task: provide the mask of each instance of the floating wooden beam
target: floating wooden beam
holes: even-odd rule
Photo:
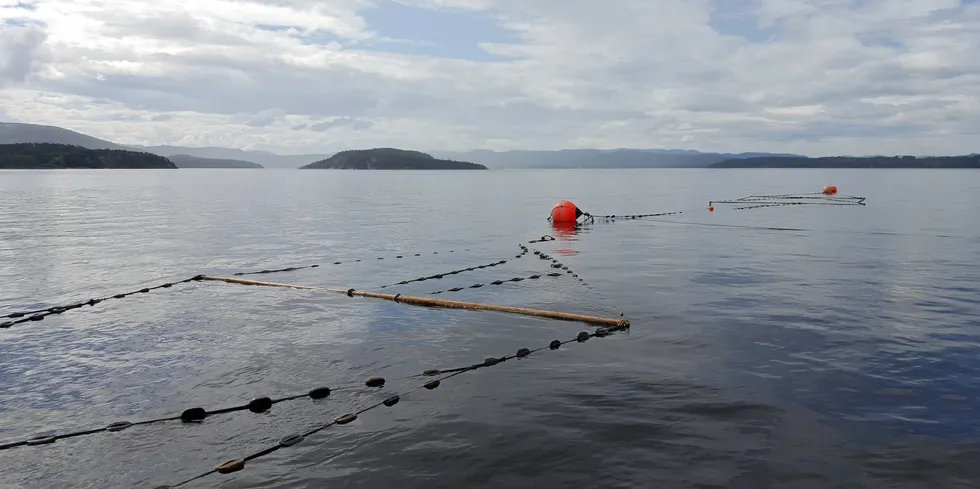
[[[507,306],[466,302],[396,294],[385,294],[359,291],[352,289],[339,289],[277,283],[225,277],[209,276],[202,276],[199,280],[217,281],[235,284],[287,288],[344,294],[344,295],[389,300],[399,303],[425,307],[479,310],[486,310],[584,323],[616,329],[623,329],[631,327],[629,320],[624,318],[607,318],[571,313]]]

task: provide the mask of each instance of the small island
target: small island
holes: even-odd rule
[[[173,162],[179,168],[248,168],[257,169],[264,168],[263,166],[249,161],[229,159],[209,158],[205,158],[197,157],[185,154],[179,154],[166,157]]]
[[[864,168],[895,169],[976,169],[980,168],[980,153],[962,156],[930,157],[900,156],[888,157],[884,156],[856,157],[841,156],[812,158],[804,157],[759,157],[739,159],[730,159],[710,165],[710,168],[851,168],[855,169]]]
[[[368,170],[487,170],[486,166],[478,164],[460,161],[437,159],[428,154],[416,151],[403,150],[391,148],[374,148],[376,149],[342,151],[326,159],[320,160],[301,167],[299,169],[345,169]]]
[[[0,145],[0,169],[177,169],[176,165],[167,158],[149,153],[133,151],[108,149],[89,149],[79,146],[50,143],[16,143]]]

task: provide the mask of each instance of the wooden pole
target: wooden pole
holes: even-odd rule
[[[621,329],[630,328],[630,320],[623,318],[607,318],[571,313],[498,305],[474,303],[413,296],[377,293],[358,291],[352,289],[348,290],[258,281],[225,277],[207,276],[201,276],[200,280],[219,281],[234,284],[288,288],[335,293],[361,297],[382,299],[416,306],[429,307],[495,311],[561,320],[585,323],[610,328]]]

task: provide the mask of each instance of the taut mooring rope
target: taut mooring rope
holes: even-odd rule
[[[234,284],[288,288],[344,294],[351,297],[355,296],[388,300],[400,303],[425,307],[479,310],[485,310],[584,323],[600,326],[624,328],[629,328],[629,320],[622,318],[605,318],[580,314],[507,306],[456,301],[414,296],[406,296],[399,294],[387,294],[357,291],[353,289],[337,289],[249,280],[226,277],[202,276],[200,280],[213,281],[219,281]]]

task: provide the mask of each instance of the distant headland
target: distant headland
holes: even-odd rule
[[[802,157],[759,157],[739,159],[730,159],[709,165],[709,168],[856,168],[909,169],[980,169],[980,153],[962,156],[930,157],[900,156],[889,157],[883,156],[859,157],[840,156],[812,158]]]
[[[149,153],[125,150],[103,149],[89,149],[79,146],[50,143],[17,143],[0,145],[0,169],[177,169],[176,165],[167,158]]]
[[[301,167],[299,169],[345,169],[368,170],[487,170],[486,166],[478,164],[460,161],[437,159],[428,154],[416,151],[403,150],[391,148],[376,148],[374,149],[341,151],[328,158],[317,161]]]

